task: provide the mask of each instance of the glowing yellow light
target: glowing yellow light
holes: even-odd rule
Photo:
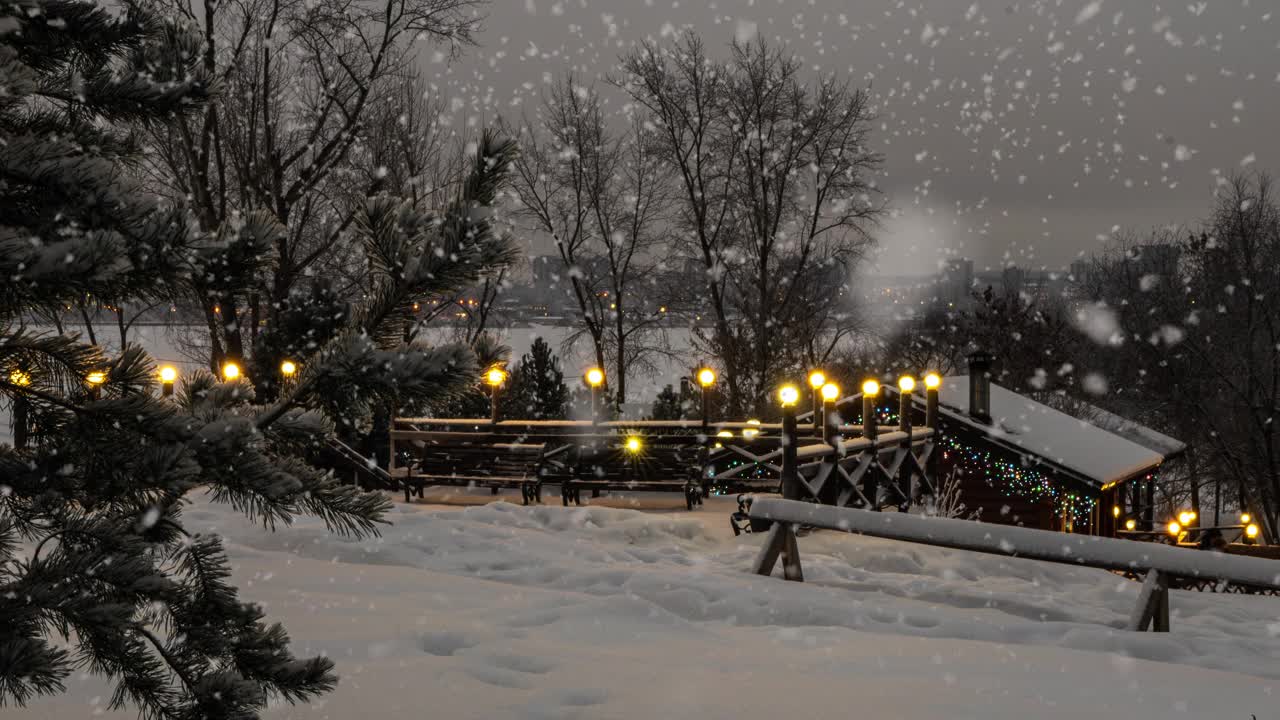
[[[1121,513],[1121,508],[1117,505],[1118,506],[1113,506],[1113,517],[1119,517]]]
[[[940,387],[942,380],[940,376],[936,373],[928,373],[924,379],[925,388],[932,390],[938,389]]]
[[[166,366],[161,368],[159,372],[162,382],[167,383],[171,383],[175,382],[177,375],[177,370],[171,366]]]
[[[744,428],[742,433],[743,438],[749,440],[758,436],[761,431],[757,428]],[[759,426],[761,422],[757,419],[750,419],[746,421],[748,425],[755,426]]]
[[[720,430],[716,436],[720,438],[733,438],[733,433],[729,430]]]
[[[698,383],[705,388],[710,386],[716,381],[716,374],[711,368],[704,368],[698,371],[697,377]]]
[[[498,367],[495,367],[488,370],[485,377],[486,384],[496,387],[502,385],[505,381],[507,377],[507,373],[502,369]]]
[[[1196,516],[1194,512],[1190,511],[1184,511],[1179,514],[1178,519],[1181,525],[1185,527],[1190,525]]]
[[[867,379],[862,385],[862,390],[863,394],[870,397],[874,397],[878,395],[880,391],[880,385],[875,379]]]
[[[905,393],[913,391],[916,384],[915,380],[910,376],[903,376],[899,379],[898,383],[900,390]]]
[[[233,362],[228,362],[223,366],[222,371],[223,377],[225,381],[230,381],[239,378],[241,372],[239,366]]]
[[[605,375],[602,369],[596,368],[591,368],[586,372],[585,377],[586,383],[592,387],[597,387],[604,383]]]
[[[1168,524],[1167,529],[1170,535],[1177,537],[1180,533],[1182,529],[1179,523],[1175,521],[1172,521]]]
[[[296,363],[290,360],[284,360],[281,364],[280,369],[282,374],[286,377],[291,377],[297,373],[297,367]]]
[[[800,394],[798,389],[793,385],[786,385],[779,389],[779,398],[783,407],[793,406],[798,402]]]
[[[11,371],[9,378],[9,383],[20,386],[26,386],[30,384],[31,379],[29,374],[21,370],[16,369]]]
[[[838,386],[833,383],[827,383],[822,386],[821,390],[821,394],[824,401],[834,401],[838,399],[840,394],[840,390]]]
[[[101,371],[92,371],[86,377],[86,382],[92,385],[98,385],[103,384],[106,380],[106,374]]]
[[[819,371],[813,371],[808,377],[808,381],[811,387],[816,390],[823,387],[826,383],[826,378],[823,372]]]
[[[1136,522],[1133,518],[1126,521],[1125,526],[1127,530],[1132,531],[1136,529]]]
[[[1259,533],[1259,529],[1258,525],[1254,524],[1249,524],[1245,529],[1245,534],[1248,538],[1252,539],[1256,539]]]
[[[1242,524],[1249,524],[1251,521],[1251,515],[1248,513],[1241,513],[1240,519]]]
[[[628,451],[632,453],[638,453],[642,448],[641,438],[634,436],[627,438],[625,446]]]

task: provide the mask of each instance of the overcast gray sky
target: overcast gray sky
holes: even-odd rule
[[[691,25],[713,46],[757,33],[786,42],[808,65],[870,83],[880,118],[876,141],[887,159],[881,181],[898,213],[879,233],[884,272],[932,271],[942,258],[963,254],[988,267],[1011,261],[1028,267],[1063,267],[1079,254],[1093,252],[1116,226],[1138,228],[1195,221],[1206,213],[1218,178],[1234,171],[1280,170],[1275,134],[1280,128],[1280,8],[1278,0],[1045,0],[1024,1],[911,0],[493,0],[480,46],[452,65],[433,64],[439,84],[472,125],[534,108],[551,74],[572,68],[588,77],[610,73],[619,54],[642,38],[660,39]]]

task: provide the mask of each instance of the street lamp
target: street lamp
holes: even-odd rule
[[[862,405],[863,427],[863,437],[869,440],[875,440],[878,433],[878,427],[875,415],[875,402],[881,390],[880,383],[873,379],[867,379],[862,385],[863,401]]]
[[[585,381],[591,389],[592,409],[592,422],[595,423],[599,421],[599,409],[598,390],[605,380],[605,374],[603,370],[597,367],[588,369],[584,376]]]
[[[800,397],[800,390],[794,385],[788,384],[781,387],[777,393],[782,407],[782,425],[780,439],[782,454],[781,490],[783,498],[794,500],[800,498],[799,478],[796,467],[797,457],[797,431],[795,407]]]
[[[160,369],[159,373],[162,385],[162,397],[171,397],[174,392],[174,386],[177,376],[177,369],[171,366],[165,366]]]
[[[1258,525],[1250,523],[1245,529],[1246,542],[1249,544],[1253,544],[1256,540],[1259,534],[1259,529]]]
[[[822,400],[822,423],[824,439],[830,444],[836,445],[835,439],[839,434],[838,425],[832,422],[835,415],[835,403],[840,395],[840,388],[835,383],[825,383],[821,388],[820,393]]]
[[[911,428],[911,414],[912,408],[911,397],[916,385],[915,379],[909,375],[905,375],[899,378],[898,385],[900,390],[899,427],[902,432],[909,432]]]
[[[788,384],[780,388],[779,393],[779,397],[780,403],[783,408],[794,408],[799,399],[800,392],[796,386]]]
[[[14,398],[12,406],[14,434],[14,448],[25,448],[28,441],[29,424],[28,419],[28,401],[22,394]],[[20,387],[25,387],[31,384],[31,375],[20,369],[13,369],[9,375],[9,382],[13,385]]]
[[[939,395],[942,379],[940,375],[931,371],[925,376],[924,381],[926,392],[926,426],[932,428],[936,428],[938,423],[939,415],[938,409],[939,405]]]
[[[508,373],[499,366],[494,366],[487,371],[485,377],[485,382],[490,386],[491,414],[491,426],[496,432],[496,426],[498,422],[498,396],[499,388],[505,383]]]
[[[227,382],[233,381],[239,378],[241,374],[241,369],[234,361],[227,361],[222,368],[222,373],[224,381]]]
[[[826,376],[821,370],[814,370],[808,377],[808,382],[811,388],[813,411],[813,431],[815,436],[820,435],[821,425],[825,420],[821,418],[819,412],[821,403],[820,398],[820,390],[826,383]]]
[[[101,395],[101,391],[100,386],[106,382],[107,377],[105,372],[101,371],[92,371],[86,375],[85,380],[90,387],[90,397],[94,400],[98,400]]]
[[[697,372],[696,378],[701,388],[701,417],[704,436],[709,423],[709,393],[711,386],[716,382],[716,373],[710,368],[704,367]]]

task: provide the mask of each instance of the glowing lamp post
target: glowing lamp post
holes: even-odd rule
[[[839,430],[839,423],[835,421],[835,403],[840,395],[840,387],[833,383],[825,383],[820,390],[822,401],[822,423],[824,440],[833,447],[838,444]]]
[[[1125,522],[1125,526],[1126,530],[1132,532],[1136,530],[1137,523],[1135,519],[1130,518]]]
[[[902,432],[910,432],[911,426],[912,395],[916,386],[916,380],[907,374],[899,378],[898,384],[900,392],[900,416],[899,427]]]
[[[605,382],[605,374],[603,370],[593,367],[586,372],[584,376],[585,382],[591,389],[592,419],[593,424],[599,421],[599,399],[598,395],[600,386]]]
[[[23,448],[27,445],[29,428],[28,413],[28,402],[24,395],[18,395],[14,400],[12,406],[14,434],[14,448]],[[9,375],[9,382],[13,385],[20,387],[30,386],[31,379],[29,374],[19,369],[13,369]]]
[[[490,386],[491,425],[492,429],[496,432],[498,420],[498,396],[500,387],[504,384],[507,378],[507,372],[501,368],[495,366],[487,371],[485,377],[485,382]]]
[[[709,395],[710,389],[716,380],[716,374],[711,368],[702,368],[696,373],[696,378],[701,388],[701,419],[704,437],[707,433],[707,429],[709,425]]]
[[[1178,522],[1183,528],[1190,527],[1198,515],[1193,511],[1184,511],[1178,515]]]
[[[1260,530],[1257,524],[1250,523],[1245,527],[1244,534],[1244,539],[1246,544],[1256,544]]]
[[[1182,527],[1178,521],[1172,521],[1168,523],[1166,530],[1176,543],[1179,538],[1182,531]]]
[[[628,453],[635,455],[640,453],[643,448],[643,444],[640,438],[636,436],[631,436],[626,439],[624,446]]]
[[[881,389],[879,382],[873,379],[868,379],[862,385],[863,401],[862,405],[863,437],[874,442],[878,433],[878,426],[875,414],[875,404]]]
[[[794,385],[787,384],[779,389],[778,396],[782,409],[781,449],[783,453],[781,487],[784,499],[800,499],[797,463],[797,433],[796,406],[800,397],[800,390]]]
[[[811,389],[813,412],[813,431],[815,436],[821,435],[822,424],[826,421],[820,415],[820,409],[821,403],[820,394],[821,390],[827,381],[825,374],[821,371],[815,370],[808,377],[808,382]]]
[[[177,376],[177,370],[171,366],[165,366],[160,369],[159,374],[161,381],[161,385],[162,397],[171,397],[174,393],[174,387]]]
[[[241,370],[238,364],[232,361],[227,361],[222,367],[222,375],[224,382],[232,382],[240,378],[241,374]]]
[[[280,365],[280,372],[285,384],[291,383],[294,379],[298,371],[298,365],[293,361],[285,358]]]
[[[926,426],[935,429],[936,432],[938,421],[939,393],[942,380],[941,376],[936,373],[927,373],[924,379],[924,383],[926,390]]]
[[[85,378],[86,383],[90,386],[90,395],[92,399],[97,400],[101,398],[101,387],[106,381],[107,377],[105,372],[99,371],[94,371],[87,374]]]

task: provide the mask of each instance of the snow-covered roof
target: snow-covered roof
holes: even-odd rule
[[[991,384],[990,407],[992,422],[989,426],[968,415],[969,379],[968,375],[945,377],[939,391],[939,403],[946,416],[966,423],[985,432],[995,440],[1032,453],[1101,485],[1122,481],[1159,466],[1168,454],[1134,442],[1115,432],[1063,413],[996,384]]]

